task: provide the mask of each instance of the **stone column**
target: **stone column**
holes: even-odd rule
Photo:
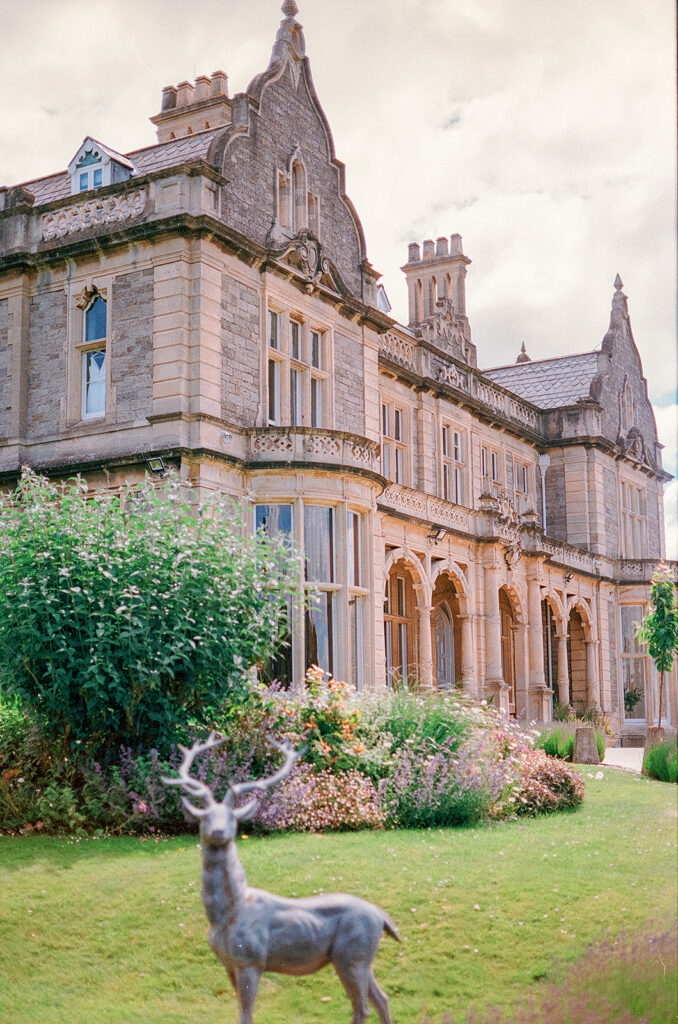
[[[538,720],[546,721],[551,719],[551,690],[546,684],[544,662],[542,613],[540,584],[537,577],[528,577],[528,610],[529,628],[528,633],[529,655],[529,714]]]
[[[498,709],[508,711],[508,687],[503,678],[501,651],[501,622],[499,605],[498,566],[486,566],[484,572],[485,608],[485,681],[486,689],[495,696],[495,703]]]
[[[433,607],[427,604],[417,606],[419,633],[419,676],[422,687],[426,689],[434,688],[432,653],[431,618]]]
[[[473,646],[473,636],[472,619],[470,613],[460,617],[461,627],[461,679],[463,686],[464,692],[469,694],[475,692],[474,679],[474,668],[475,660]]]
[[[600,709],[600,698],[598,672],[597,641],[593,640],[585,640],[586,654],[586,682],[587,704],[590,709]]]
[[[558,677],[557,681],[558,691],[558,699],[561,704],[569,707],[569,676],[568,665],[567,632],[557,634],[558,648]]]

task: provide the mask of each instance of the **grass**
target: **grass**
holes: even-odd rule
[[[384,906],[402,930],[403,946],[384,938],[375,965],[377,977],[390,996],[394,1024],[417,1024],[425,1010],[436,1024],[448,1010],[463,1021],[471,1007],[481,1013],[493,1005],[508,1013],[533,985],[537,995],[558,980],[596,939],[640,932],[650,921],[654,932],[666,927],[676,916],[676,807],[673,787],[607,768],[600,780],[584,769],[588,797],[579,811],[487,828],[241,839],[239,849],[251,883],[288,895],[346,889]],[[130,838],[78,840],[34,837],[0,837],[0,1017],[15,1024],[194,1024],[234,1024],[238,1015],[225,973],[209,950],[199,888],[200,861],[195,836],[144,842]],[[342,989],[331,969],[304,980],[265,975],[257,1002],[256,1020],[272,1024],[294,1021],[345,1024],[351,1015]],[[647,1024],[665,1024],[671,1018],[653,1017],[648,1006]]]

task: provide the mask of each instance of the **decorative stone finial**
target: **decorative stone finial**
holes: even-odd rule
[[[299,9],[297,3],[293,0],[284,0],[284,2],[281,9],[283,14],[289,17],[295,17],[298,13]]]
[[[617,291],[621,291],[623,287],[623,283],[621,279],[619,274],[617,272],[617,274],[614,281],[614,286]]]
[[[531,361],[531,359],[526,351],[526,346],[524,341],[522,342],[520,353],[516,359],[516,363],[523,363]]]

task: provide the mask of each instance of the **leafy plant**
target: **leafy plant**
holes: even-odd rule
[[[649,746],[645,752],[643,763],[643,773],[652,778],[666,782],[678,783],[678,737],[663,739]]]
[[[678,609],[675,584],[668,570],[662,570],[654,574],[651,582],[649,611],[636,631],[636,640],[646,646],[660,676],[658,719],[658,729],[661,730],[662,708],[665,674],[670,671],[678,655]],[[626,691],[624,700],[626,705],[627,694],[633,691]]]
[[[27,470],[14,494],[0,496],[0,657],[6,691],[16,695],[44,725],[45,734],[69,746],[78,743],[100,757],[112,757],[121,744],[150,748],[186,735],[188,721],[204,721],[204,707],[221,704],[226,696],[241,694],[246,687],[246,669],[271,657],[286,630],[285,594],[290,590],[291,557],[287,549],[262,535],[246,536],[234,507],[221,494],[193,504],[176,478],[155,487],[151,482],[122,491],[89,493],[83,480],[56,486]]]
[[[561,726],[545,730],[537,739],[535,745],[538,749],[542,749],[547,755],[567,761],[572,761],[575,742],[575,734],[571,729]],[[603,760],[605,753],[605,738],[599,730],[595,729],[594,733],[599,759]]]
[[[310,764],[297,765],[291,776],[267,795],[253,822],[267,831],[290,829],[297,831],[318,832],[369,828],[374,829],[383,828],[385,817],[372,782],[356,771],[351,770],[335,773],[330,770],[315,771]]]

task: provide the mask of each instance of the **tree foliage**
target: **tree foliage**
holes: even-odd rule
[[[87,747],[93,754],[117,748],[121,744],[155,746],[180,737],[188,721],[204,718],[205,709],[244,689],[248,667],[270,660],[280,643],[286,626],[285,601],[294,564],[288,549],[261,536],[247,536],[234,505],[219,494],[201,504],[175,478],[157,485],[150,481],[124,490],[90,493],[83,480],[57,485],[26,471],[15,493],[0,498],[0,659],[3,686],[41,716],[47,735]]]
[[[650,608],[636,632],[637,641],[646,646],[648,653],[653,660],[660,676],[658,725],[661,729],[662,703],[665,673],[670,671],[678,654],[678,607],[676,603],[676,594],[674,581],[667,570],[656,572],[652,579],[650,591]]]

